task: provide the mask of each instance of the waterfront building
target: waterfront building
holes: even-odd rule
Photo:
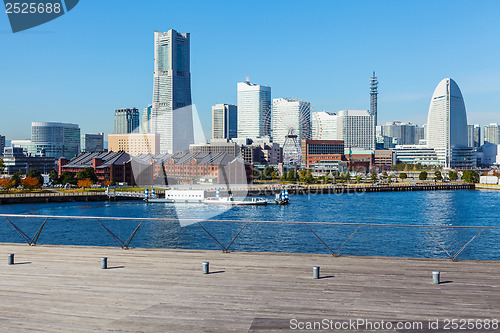
[[[391,149],[395,147],[396,145],[400,144],[397,138],[395,138],[387,136],[377,136],[376,139],[376,149]]]
[[[396,164],[395,154],[393,150],[378,150],[378,149],[374,151],[374,166],[380,170],[389,170],[395,164]]]
[[[2,158],[4,162],[5,169],[4,170],[4,174],[11,175],[19,171],[20,171],[26,174],[30,169],[34,169],[38,170],[41,174],[47,174],[56,168],[55,161],[56,161],[54,157],[36,156],[28,156],[24,153],[23,148],[19,147],[4,147],[4,155]]]
[[[496,144],[500,144],[500,125],[496,123],[491,123],[491,124],[484,126],[484,143]]]
[[[436,153],[434,149],[426,146],[420,145],[397,145],[394,150],[396,163],[416,164],[419,163],[423,165],[441,166],[441,162],[440,162]]]
[[[316,140],[339,140],[337,129],[338,116],[334,113],[330,113],[325,111],[320,112],[312,112],[311,121],[312,119],[311,130],[311,139]]]
[[[256,84],[252,84],[248,79],[244,82],[237,83],[237,117],[238,123],[237,136],[240,137],[254,138],[270,134],[271,108],[271,87]]]
[[[210,143],[192,144],[189,147],[189,153],[194,154],[200,153],[211,154],[225,153],[234,157],[241,155],[241,146],[233,142],[226,139],[213,139]]]
[[[152,111],[152,106],[151,104],[144,108],[143,110],[141,128],[141,132],[144,133],[150,133],[151,131]]]
[[[83,134],[81,137],[81,151],[84,152],[100,152],[104,151],[104,133],[99,133],[95,134]]]
[[[449,78],[445,78],[437,86],[432,96],[430,104],[427,125],[427,146],[434,149],[442,166],[450,168],[454,168],[468,163],[464,162],[461,158],[466,158],[469,154],[467,146],[467,120],[465,104],[460,90],[455,81]],[[475,156],[472,161],[468,162],[475,164]],[[459,161],[454,159],[459,157]]]
[[[343,110],[338,112],[337,129],[338,137],[344,141],[345,147],[355,147],[374,150],[375,148],[375,135],[374,116],[365,110]]]
[[[241,156],[246,163],[253,165],[276,165],[283,162],[283,150],[281,146],[271,140],[268,136],[253,138],[239,138],[232,140],[241,146]]]
[[[485,143],[485,144],[478,148],[477,153],[478,165],[482,167],[500,166],[500,144]]]
[[[115,151],[113,152],[123,151],[130,155],[134,156],[142,154],[158,154],[160,151],[160,139],[158,134],[152,133],[130,133],[126,134],[108,134],[108,151]]]
[[[163,33],[154,31],[154,71],[153,96],[150,125],[150,133],[156,133],[160,135],[160,151],[164,153],[171,153],[190,149],[189,145],[194,143],[193,122],[191,92],[190,55],[190,33],[179,33],[172,29]]]
[[[241,157],[236,157],[222,152],[214,154],[208,153],[198,153],[178,152],[173,154],[145,155],[136,156],[138,159],[148,163],[152,162],[153,166],[152,179],[158,179],[169,184],[196,184],[200,183],[229,185],[234,184],[250,184],[253,179],[253,170],[250,164],[244,162]]]
[[[273,99],[272,114],[272,133],[273,141],[281,145],[279,146],[284,146],[287,137],[293,130],[293,134],[297,135],[297,141],[300,146],[300,141],[310,139],[311,135],[311,107],[310,103],[298,99],[286,98]]]
[[[237,108],[235,105],[223,104],[217,104],[212,107],[212,139],[231,139],[237,137],[238,122],[237,121]]]
[[[31,131],[31,140],[13,140],[10,144],[14,147],[21,147],[27,155],[36,156],[34,155],[58,158],[64,156],[67,158],[72,158],[80,153],[80,127],[76,124],[49,122],[32,122]]]
[[[476,125],[469,124],[467,125],[468,141],[468,147],[476,147],[476,148],[481,146],[481,129],[480,125],[474,124]]]
[[[5,146],[5,136],[0,135],[0,156],[3,155],[4,150]]]
[[[344,142],[341,140],[310,140],[304,139],[301,141],[302,159],[302,163],[306,168],[310,168],[316,163],[323,161],[338,161],[342,160],[342,156],[344,153]]]
[[[361,172],[365,173],[373,170],[374,162],[374,150],[361,148],[357,147],[344,147],[344,157],[348,164],[348,170],[352,171]]]
[[[126,108],[124,109],[115,109],[114,128],[114,134],[133,133],[139,133],[139,112],[137,108]]]
[[[103,152],[83,153],[69,160],[65,158],[60,158],[58,161],[58,173],[60,177],[63,171],[68,171],[76,174],[86,168],[91,167],[93,168],[99,183],[103,183],[106,181],[110,181],[127,183],[129,185],[136,185],[132,164],[132,156],[122,151],[116,152],[109,151],[111,152]]]

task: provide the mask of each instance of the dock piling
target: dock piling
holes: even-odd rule
[[[107,257],[101,257],[101,269],[107,269]]]
[[[319,279],[320,277],[320,266],[313,266],[313,279]]]
[[[14,253],[10,253],[8,256],[8,263],[9,265],[13,265],[14,263]]]
[[[208,261],[204,261],[203,263],[202,261],[202,266],[203,274],[209,274],[209,263]]]
[[[440,284],[440,271],[434,271],[432,272],[433,280],[433,284]]]

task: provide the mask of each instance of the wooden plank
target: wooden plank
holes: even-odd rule
[[[500,319],[500,263],[489,261],[458,261],[365,257],[334,257],[326,255],[267,253],[223,253],[212,251],[149,249],[122,250],[117,248],[65,246],[30,246],[18,244],[0,244],[0,258],[4,257],[5,263],[0,265],[0,331],[75,332],[105,331],[142,332],[172,331],[177,332],[240,332],[249,330],[255,318],[270,318],[282,324],[293,318],[327,318],[339,320],[370,318],[377,320],[421,320],[453,318],[465,318]],[[440,285],[432,285],[432,270],[441,270],[441,281],[451,281]],[[322,279],[312,280],[312,268],[315,264],[321,266]],[[210,261],[210,270],[216,274],[203,275],[201,271],[201,261]],[[100,268],[100,256],[108,256],[108,271]],[[7,253],[15,253],[16,265],[7,265]]]

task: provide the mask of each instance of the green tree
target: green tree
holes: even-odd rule
[[[255,168],[254,167],[253,174],[253,179],[256,180],[260,180],[261,178],[261,172],[259,172],[259,170]]]
[[[437,169],[434,173],[435,175],[435,179],[439,181],[441,181],[443,178],[441,172],[438,170]]]
[[[451,170],[448,174],[449,179],[452,181],[454,181],[458,179],[458,174],[456,172],[452,171]]]
[[[5,165],[3,159],[0,158],[0,174],[3,174],[5,169]],[[0,154],[3,154],[3,152],[0,152]]]
[[[362,179],[363,178],[359,175],[357,176],[356,177],[356,181],[357,183],[361,183]]]
[[[44,182],[44,179],[39,170],[35,169],[31,169],[27,171],[26,177],[29,177],[37,179],[40,186],[42,186]]]
[[[24,175],[22,171],[19,171],[15,173],[14,174],[11,178],[11,180],[13,183],[13,188],[18,188],[21,183],[21,177]]]
[[[372,182],[376,182],[378,178],[376,173],[372,173],[371,176],[371,178]]]
[[[287,181],[291,181],[292,182],[296,181],[297,177],[297,174],[295,169],[291,169],[288,171],[287,178],[286,176]]]
[[[427,178],[427,172],[425,171],[421,171],[419,175],[419,179],[422,180],[426,180]]]
[[[49,175],[49,178],[52,184],[59,184],[60,182],[59,176],[57,171],[56,170],[52,170]]]
[[[70,184],[76,185],[77,183],[77,181],[73,173],[69,171],[63,171],[61,174],[60,180],[61,184],[63,184],[64,185],[69,183]]]
[[[463,173],[462,178],[465,182],[472,183],[478,183],[480,178],[478,173],[476,171],[470,170],[465,170]]]
[[[408,177],[406,173],[403,172],[399,174],[399,178],[403,180],[407,179],[407,177]]]
[[[309,184],[313,183],[315,180],[311,172],[311,170],[310,172],[308,169],[307,174],[304,180],[304,181]]]
[[[78,172],[76,176],[77,180],[82,180],[89,179],[94,183],[95,183],[99,180],[98,179],[93,168],[92,167],[88,167]]]
[[[261,174],[261,179],[264,180],[268,180],[273,179],[273,175],[274,169],[272,166],[267,165],[264,169]]]
[[[390,183],[392,179],[392,177],[390,174],[387,178],[387,182]]]

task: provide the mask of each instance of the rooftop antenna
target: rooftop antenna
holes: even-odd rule
[[[248,75],[246,75],[245,78],[245,82],[250,83],[250,79]]]

